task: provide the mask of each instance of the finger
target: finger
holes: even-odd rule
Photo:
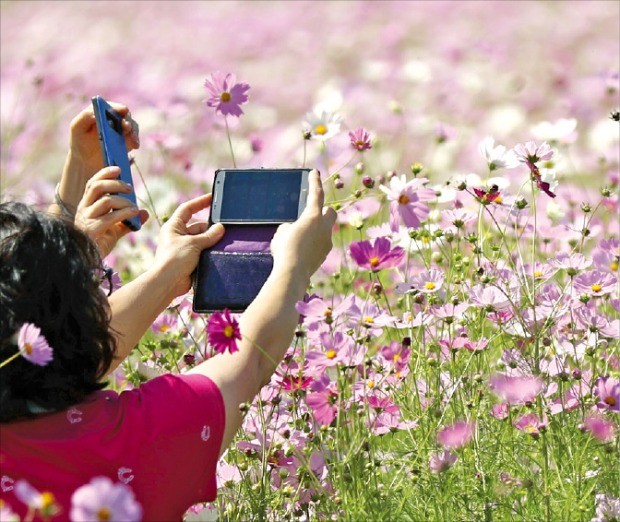
[[[308,196],[306,205],[306,209],[312,213],[321,213],[324,202],[324,193],[322,185],[320,181],[320,176],[318,170],[314,169],[310,171],[308,178],[309,185],[308,190]]]
[[[138,213],[139,209],[134,205],[132,201],[125,197],[113,195],[105,195],[99,199],[92,205],[85,210],[85,215],[92,219],[99,218],[110,212],[112,210],[126,209],[127,208],[133,207],[135,216]]]
[[[148,211],[145,209],[141,209],[139,212],[140,221],[143,226],[148,220],[150,216]]]
[[[84,133],[88,132],[94,128],[96,124],[93,107],[91,106],[82,110],[78,115],[74,117],[70,124],[70,129],[71,133]]]
[[[130,113],[128,106],[124,104],[112,101],[108,101],[109,105],[117,112],[118,112],[120,116],[124,117]]]
[[[195,238],[196,244],[201,250],[208,248],[216,244],[223,236],[225,231],[224,227],[220,222],[211,226],[203,233],[193,236]],[[191,226],[200,225],[197,223]]]
[[[337,214],[335,210],[331,207],[323,207],[322,212],[323,215],[329,224],[331,229],[335,223],[337,218]]]
[[[137,122],[128,114],[122,121],[123,130],[125,137],[126,144],[128,151],[130,151],[139,148],[140,144],[139,133],[139,126]]]
[[[187,227],[187,233],[190,235],[195,235],[203,233],[207,231],[209,227],[208,223],[204,222],[197,222]]]
[[[207,194],[188,201],[180,205],[175,211],[171,217],[171,219],[179,219],[182,223],[187,224],[193,215],[202,210],[210,206],[212,198],[212,194]]]
[[[107,230],[113,227],[117,224],[121,224],[125,220],[137,216],[140,211],[135,207],[127,207],[117,210],[115,210],[97,219],[95,224],[91,228],[95,230]],[[126,225],[122,225],[129,231],[131,230]]]

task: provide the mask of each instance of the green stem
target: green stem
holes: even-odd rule
[[[234,152],[230,135],[229,127],[228,123],[227,118],[228,117],[224,116],[227,137],[230,149],[233,166],[235,169],[237,166],[236,164]]]
[[[14,354],[10,357],[1,363],[0,364],[0,368],[4,367],[5,366],[16,358],[21,355],[21,351],[18,351],[18,352]]]

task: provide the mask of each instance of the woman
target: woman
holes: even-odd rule
[[[191,504],[216,498],[215,468],[218,458],[228,446],[241,424],[240,403],[251,401],[271,375],[289,345],[299,318],[293,305],[303,297],[311,276],[330,251],[335,212],[323,209],[323,190],[316,170],[311,175],[307,208],[297,222],[280,226],[271,244],[275,268],[256,299],[240,318],[239,352],[216,355],[183,375],[163,375],[136,389],[119,394],[103,389],[102,377],[114,369],[137,343],[148,327],[174,298],[186,293],[201,251],[216,243],[224,233],[222,225],[189,224],[193,215],[210,206],[211,195],[198,197],[181,205],[161,229],[154,263],[145,273],[113,293],[107,300],[97,285],[102,271],[100,253],[92,241],[67,220],[35,211],[19,203],[0,204],[0,362],[14,359],[0,369],[0,466],[2,502],[20,516],[52,514],[60,519],[91,517],[96,520],[133,519],[177,521]],[[43,358],[36,359],[37,351],[45,352]],[[32,499],[29,509],[22,500]],[[54,353],[44,350],[46,342]]]

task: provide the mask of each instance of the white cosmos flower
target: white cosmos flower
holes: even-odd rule
[[[331,138],[340,132],[340,127],[341,119],[339,115],[335,113],[328,112],[324,110],[319,112],[315,110],[307,113],[303,122],[303,126],[305,130],[310,131],[312,138],[321,141],[325,141]]]
[[[493,171],[502,168],[515,168],[519,163],[514,153],[502,145],[495,145],[495,140],[491,137],[487,137],[482,140],[478,146],[479,153],[486,161],[490,171]]]

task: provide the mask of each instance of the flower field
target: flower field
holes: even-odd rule
[[[320,170],[328,204],[338,211],[332,250],[297,309],[301,319],[287,356],[253,404],[242,404],[245,426],[218,466],[219,495],[216,503],[191,507],[186,520],[571,520],[620,520],[620,217],[619,213],[620,3],[608,1],[54,2],[1,2],[1,200],[18,199],[44,208],[51,202],[67,150],[69,121],[97,95],[128,105],[140,128],[140,149],[132,153],[138,198],[152,216],[143,229],[122,240],[108,259],[118,286],[140,274],[153,260],[158,229],[180,202],[210,191],[215,169],[226,167],[312,167]],[[221,349],[208,341],[208,316],[193,314],[191,294],[170,304],[113,378],[111,388],[125,390],[167,371],[183,372]]]

